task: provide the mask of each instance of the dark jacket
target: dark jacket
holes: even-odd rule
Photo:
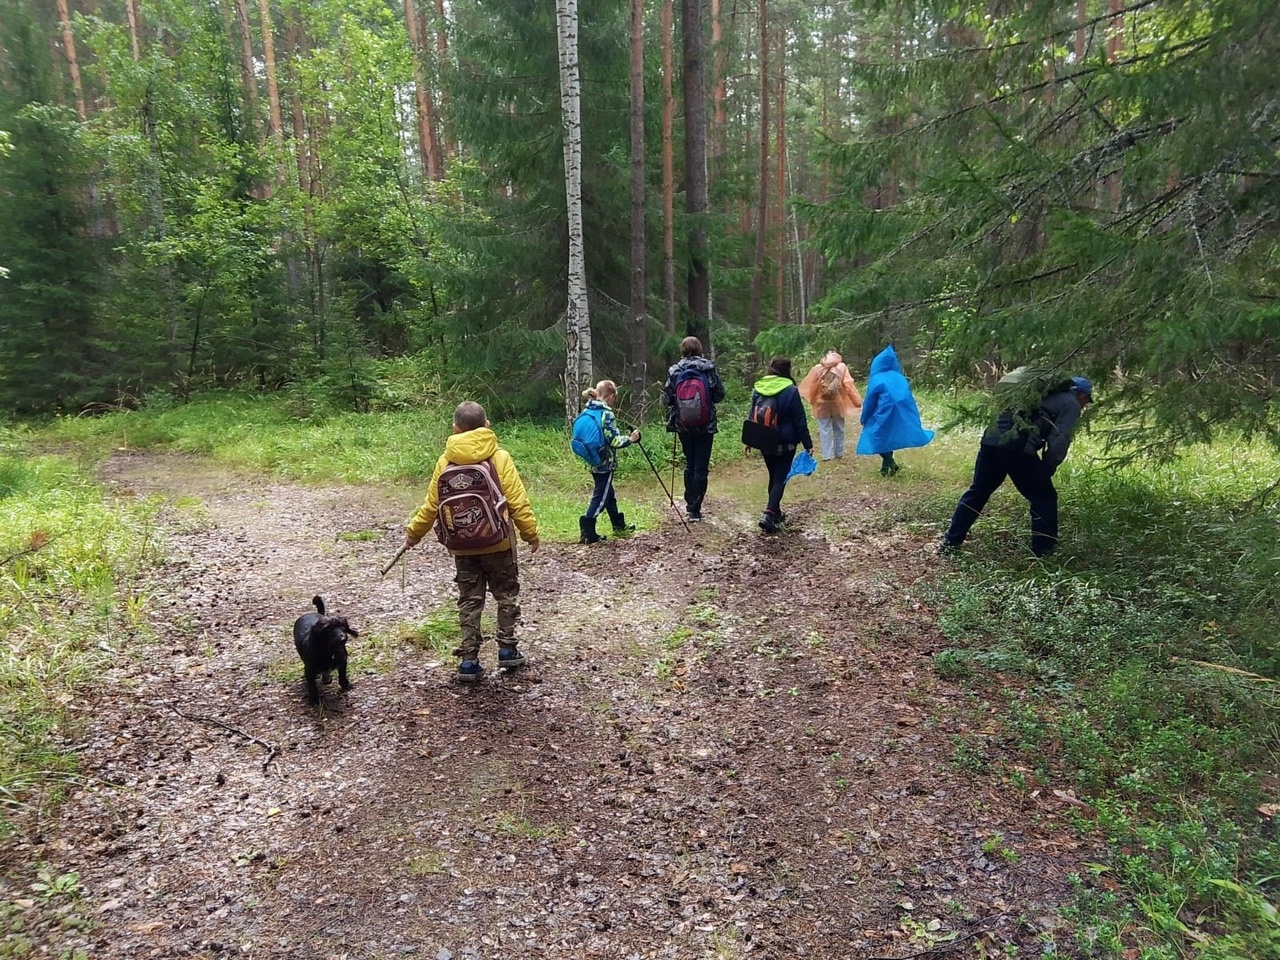
[[[1079,399],[1069,390],[1057,390],[1046,395],[1039,409],[1034,416],[1009,410],[1002,411],[992,426],[986,430],[981,441],[982,445],[1035,456],[1039,453],[1052,474],[1066,458],[1074,430],[1082,411]]]
[[[668,375],[663,389],[662,402],[667,409],[667,432],[714,433],[718,430],[716,404],[723,401],[725,397],[725,390],[714,363],[704,357],[697,356],[683,358],[669,368]],[[688,375],[695,373],[703,375],[707,378],[711,402],[708,425],[704,427],[692,429],[680,426],[676,406],[675,394],[677,384]]]
[[[813,446],[803,400],[794,382],[787,378],[774,375],[766,375],[755,383],[752,398],[753,409],[759,399],[766,397],[776,397],[776,407],[779,421],[778,425],[784,441],[777,451],[761,451],[781,453],[793,451],[799,445],[810,451]]]

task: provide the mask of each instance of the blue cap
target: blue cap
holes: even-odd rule
[[[1084,377],[1071,377],[1071,390],[1076,393],[1085,395],[1092,398],[1092,385],[1090,380]]]

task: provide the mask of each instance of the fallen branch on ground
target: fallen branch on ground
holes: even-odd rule
[[[208,723],[229,731],[261,746],[269,752],[261,765],[264,773],[279,751],[278,747],[268,743],[260,738],[212,717],[189,714],[183,712],[171,704],[166,704],[172,711],[182,718],[194,721]]]

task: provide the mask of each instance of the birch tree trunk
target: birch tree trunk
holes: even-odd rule
[[[631,0],[630,38],[631,242],[631,284],[630,289],[631,309],[629,370],[632,389],[632,403],[643,406],[647,360],[646,248],[645,115],[644,74],[644,0]]]
[[[581,95],[578,53],[578,0],[556,0],[557,34],[560,71],[568,235],[568,288],[566,318],[566,340],[565,403],[566,415],[570,420],[577,415],[581,391],[587,387],[592,376],[592,346],[587,294],[581,188]]]
[[[662,63],[663,90],[662,123],[663,244],[663,278],[666,307],[665,329],[668,334],[675,333],[676,301],[674,254],[674,183],[672,138],[674,113],[673,78],[673,0],[662,0],[662,34],[663,40]]]

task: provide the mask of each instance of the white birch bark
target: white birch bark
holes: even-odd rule
[[[556,0],[558,49],[559,53],[568,231],[568,290],[566,316],[566,344],[565,401],[566,415],[571,419],[578,413],[580,392],[587,387],[592,377],[592,349],[585,270],[585,259],[581,194],[581,166],[582,162],[580,105],[581,99],[578,53],[578,0]]]

